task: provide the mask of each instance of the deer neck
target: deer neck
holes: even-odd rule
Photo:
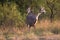
[[[37,17],[36,15],[36,19],[37,21],[40,14],[41,16],[41,13],[38,13]]]
[[[36,15],[36,21],[35,26],[38,21],[39,14],[40,16],[41,14],[41,13],[38,13],[37,17]]]

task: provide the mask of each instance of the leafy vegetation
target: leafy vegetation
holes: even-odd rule
[[[0,0],[0,40],[44,40],[44,38],[40,38],[42,36],[48,35],[48,36],[53,34],[60,34],[60,0]],[[38,23],[36,24],[36,30],[31,30],[31,32],[28,32],[28,30],[27,29],[29,28],[26,28],[26,26],[25,26],[26,24],[25,24],[26,15],[27,15],[27,9],[28,7],[32,7],[33,12],[36,14],[38,13],[39,9],[41,6],[44,6],[46,10],[46,14],[43,15],[43,14],[39,16],[39,20]],[[52,21],[53,20],[53,22],[51,24],[50,19]],[[55,37],[53,39],[55,38]],[[41,20],[42,19],[42,20]],[[21,28],[21,29],[20,28]],[[23,28],[23,29],[22,28]],[[22,30],[21,30],[22,29]],[[26,30],[27,30],[27,31]],[[47,38],[47,37],[46,38]],[[40,38],[40,39],[39,39]],[[46,39],[45,40],[46,40]]]
[[[27,11],[26,11],[29,6],[33,8],[32,9],[35,11],[33,12],[37,14],[38,10],[39,10],[40,6],[44,6],[46,10],[46,15],[45,13],[44,17],[42,16],[41,18],[45,19],[44,18],[47,19],[48,18],[49,20],[50,17],[54,17],[54,19],[60,19],[59,17],[60,15],[60,11],[59,13],[60,9],[59,6],[60,8],[60,1],[58,0],[50,0],[52,1],[48,0],[0,0],[0,25],[4,25],[7,26],[5,25],[10,26],[14,26],[12,25],[19,27],[23,27],[25,24],[25,20],[27,13]],[[53,7],[54,9],[52,9],[52,5]],[[55,16],[50,16],[53,15]],[[48,4],[47,5],[47,3],[48,3]],[[55,6],[53,6],[53,5],[54,5]],[[53,12],[53,13],[52,14],[52,12]],[[40,18],[40,17],[39,16],[39,18]]]

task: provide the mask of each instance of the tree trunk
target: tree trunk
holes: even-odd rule
[[[52,23],[54,19],[53,9],[51,9],[51,12],[50,19]]]

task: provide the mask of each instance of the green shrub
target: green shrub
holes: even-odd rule
[[[22,16],[20,11],[18,11],[16,3],[11,3],[9,7],[7,3],[5,3],[3,7],[1,5],[0,8],[0,24],[2,20],[3,24],[3,25],[7,26],[5,25],[10,26],[14,26],[19,27],[17,26],[22,27],[25,23],[24,24],[25,19],[25,15]]]

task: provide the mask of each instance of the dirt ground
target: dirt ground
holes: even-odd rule
[[[16,35],[9,37],[10,36],[7,37],[3,35],[0,35],[0,40],[60,40],[60,35],[56,35],[44,36],[35,36],[33,37],[34,36],[29,37],[22,35],[23,36]]]
[[[40,39],[38,40],[60,40],[60,35],[52,35],[50,36],[46,36],[40,37]]]

